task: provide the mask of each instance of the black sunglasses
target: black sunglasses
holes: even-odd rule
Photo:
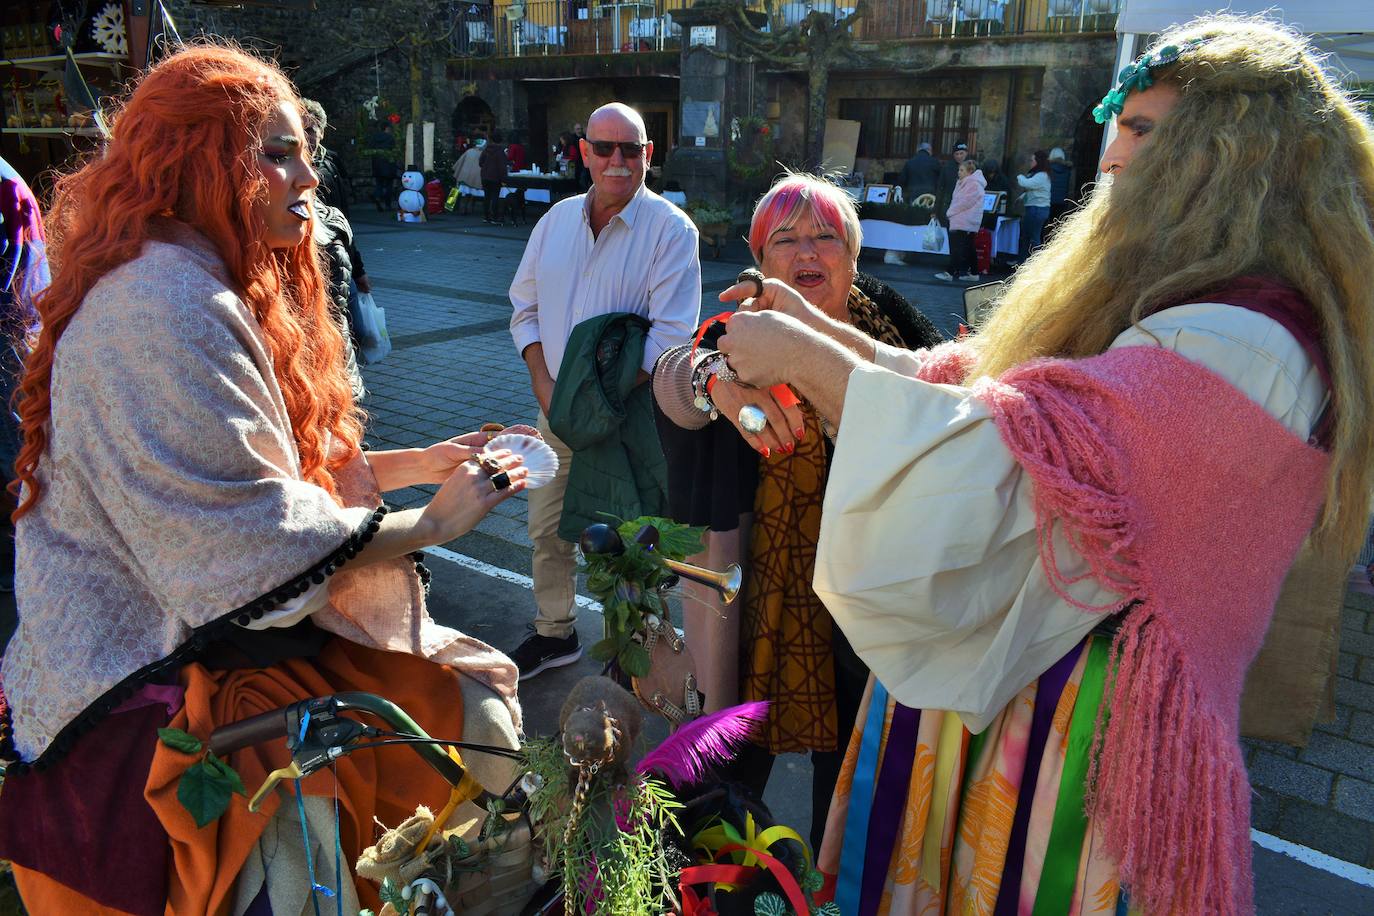
[[[646,145],[646,143],[632,142],[599,141],[587,140],[596,156],[603,158],[610,158],[618,146],[624,158],[628,160],[640,157]]]

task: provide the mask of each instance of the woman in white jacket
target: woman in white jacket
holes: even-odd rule
[[[1036,150],[1033,154],[1029,175],[1017,175],[1017,182],[1025,192],[1024,211],[1020,234],[1020,257],[1023,261],[1041,244],[1043,228],[1048,219],[1050,211],[1051,182],[1049,174],[1048,155],[1045,150]]]

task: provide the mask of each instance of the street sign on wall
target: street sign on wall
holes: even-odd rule
[[[690,27],[689,46],[704,46],[713,47],[716,45],[717,33],[716,31],[717,27],[713,25],[707,25],[705,26],[698,25]]]

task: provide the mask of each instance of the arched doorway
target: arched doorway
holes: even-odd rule
[[[461,100],[454,111],[453,122],[455,134],[467,137],[471,137],[478,134],[488,137],[496,125],[496,117],[488,104],[477,95],[469,95]]]
[[[1071,157],[1074,170],[1073,179],[1075,187],[1071,190],[1071,197],[1081,200],[1087,196],[1082,191],[1084,186],[1095,182],[1102,149],[1105,127],[1094,119],[1092,108],[1088,108],[1081,115],[1076,125]]]

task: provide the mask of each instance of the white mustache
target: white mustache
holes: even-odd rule
[[[621,167],[608,167],[603,174],[607,177],[631,177],[631,173],[629,169]]]

